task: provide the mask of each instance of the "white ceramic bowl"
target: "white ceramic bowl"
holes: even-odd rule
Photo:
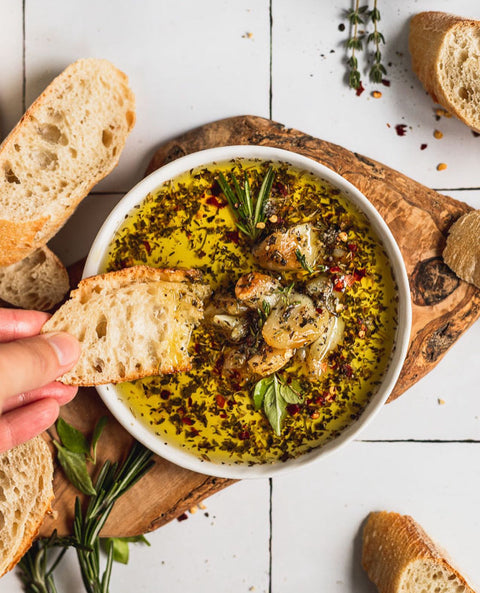
[[[126,194],[106,219],[91,248],[84,270],[84,278],[99,273],[114,234],[124,221],[125,216],[150,193],[167,181],[193,168],[236,158],[252,158],[265,160],[287,162],[296,167],[308,171],[325,180],[338,189],[361,211],[365,214],[382,242],[390,262],[398,288],[398,325],[393,353],[387,370],[380,385],[358,420],[349,426],[337,437],[326,444],[296,458],[282,463],[250,465],[245,464],[220,464],[206,461],[172,444],[165,443],[165,439],[157,436],[136,418],[120,398],[114,385],[97,386],[97,390],[107,407],[128,432],[152,451],[174,463],[191,470],[215,476],[233,478],[246,478],[269,477],[321,459],[344,446],[356,436],[378,412],[392,391],[401,370],[408,348],[411,323],[410,294],[405,266],[399,249],[389,229],[377,211],[364,195],[351,184],[333,171],[315,161],[295,153],[275,148],[259,146],[228,146],[193,153],[165,165],[145,178]]]

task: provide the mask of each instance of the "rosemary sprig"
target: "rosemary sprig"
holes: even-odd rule
[[[87,508],[84,515],[79,499],[76,498],[73,531],[75,540],[78,544],[76,551],[81,570],[83,582],[88,593],[108,593],[113,559],[113,542],[109,542],[107,549],[107,562],[103,575],[100,575],[100,543],[99,534],[105,523],[116,501],[142,477],[150,468],[153,464],[151,452],[136,442],[124,463],[120,467],[117,463],[105,462],[99,474],[95,484],[96,495],[90,497]]]
[[[355,0],[355,7],[351,10],[347,12],[347,18],[350,23],[352,32],[350,38],[346,41],[347,49],[351,50],[351,54],[347,61],[347,65],[349,66],[349,85],[351,88],[358,89],[361,87],[361,76],[358,67],[358,61],[355,52],[363,50],[363,44],[364,34],[360,34],[358,26],[365,23],[365,18],[368,8],[367,4],[360,7],[360,0]]]
[[[373,43],[375,48],[373,56],[374,61],[369,74],[372,81],[376,83],[380,83],[387,72],[386,69],[382,63],[382,56],[380,50],[380,45],[381,43],[385,44],[385,40],[383,34],[378,31],[378,23],[381,19],[380,11],[377,6],[377,0],[374,0],[374,8],[369,12],[369,16],[374,26],[374,31],[368,35],[367,43]]]
[[[107,461],[102,467],[95,484],[95,494],[88,498],[88,504],[84,514],[79,498],[76,499],[75,506],[73,536],[66,538],[58,538],[55,532],[50,538],[37,540],[20,561],[21,577],[27,593],[57,593],[53,573],[68,548],[75,547],[80,566],[83,583],[88,593],[108,593],[114,555],[114,540],[109,539],[107,543],[107,562],[102,575],[100,569],[100,533],[116,501],[139,480],[153,466],[152,453],[140,444],[136,442],[126,459],[121,465]],[[49,567],[48,552],[55,546],[63,548]]]
[[[231,173],[233,188],[229,184],[223,173],[220,173],[218,182],[236,219],[236,226],[254,242],[262,232],[265,227],[266,215],[266,206],[269,198],[275,175],[272,167],[270,166],[264,178],[258,194],[255,199],[252,195],[249,180],[246,172],[244,173],[243,188],[241,186],[235,174]]]
[[[302,268],[310,274],[313,274],[315,270],[314,269],[307,261],[306,259],[306,255],[301,252],[300,249],[296,248],[295,255]]]

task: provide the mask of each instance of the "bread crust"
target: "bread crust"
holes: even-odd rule
[[[12,220],[0,217],[0,266],[8,266],[25,258],[36,249],[43,246],[56,234],[73,212],[82,199],[90,192],[91,188],[107,175],[117,165],[125,141],[135,122],[135,101],[133,93],[128,86],[128,77],[106,60],[82,59],[68,66],[60,75],[56,77],[37,99],[31,105],[15,127],[0,146],[0,163],[3,167],[15,150],[15,146],[20,135],[25,127],[35,125],[38,110],[50,101],[55,104],[55,94],[71,79],[75,80],[75,76],[84,69],[89,69],[93,63],[115,73],[123,89],[124,107],[125,112],[129,114],[126,130],[119,139],[119,144],[116,155],[103,164],[98,170],[97,174],[91,176],[69,193],[69,204],[60,215],[52,216],[45,215],[29,220]],[[23,204],[18,204],[19,213],[21,212]],[[0,192],[0,213],[2,205],[2,198]],[[68,103],[68,97],[60,99]],[[6,171],[0,171],[0,174],[6,175]],[[24,199],[26,203],[29,198],[25,195]]]
[[[156,268],[140,265],[90,277],[81,281],[76,289],[71,292],[69,301],[61,308],[55,314],[42,328],[42,333],[52,331],[69,331],[69,327],[57,320],[63,319],[63,311],[70,302],[87,303],[92,295],[110,294],[120,289],[131,285],[160,282],[177,284],[188,283],[192,284],[199,283],[202,279],[201,271],[194,269],[174,269]],[[101,384],[131,381],[148,376],[185,372],[191,370],[191,363],[188,356],[183,356],[182,360],[168,361],[162,359],[160,365],[157,361],[150,366],[142,365],[143,368],[125,372],[122,376],[103,376],[100,380],[80,379],[75,376],[75,368],[58,380],[66,384],[82,386],[93,386]],[[201,284],[201,291],[206,293],[210,291],[206,285]],[[93,318],[92,323],[96,322]]]
[[[467,213],[460,217],[450,228],[443,256],[445,262],[455,273],[458,277],[467,282],[471,283],[480,288],[480,211],[476,210]]]
[[[443,569],[456,577],[465,588],[465,593],[475,593],[466,580],[451,563],[442,549],[433,542],[423,529],[411,516],[390,512],[383,511],[370,513],[364,528],[363,533],[362,565],[369,577],[376,585],[380,593],[400,593],[402,581],[408,568],[416,561],[426,561],[434,563],[436,567]]]
[[[15,567],[15,566],[31,546],[37,536],[46,515],[52,511],[52,503],[54,498],[53,483],[53,460],[51,451],[42,436],[37,436],[30,441],[17,447],[25,450],[25,455],[40,457],[42,465],[43,490],[34,516],[29,518],[20,544],[16,548],[8,550],[12,554],[12,558],[0,558],[1,563],[8,562],[2,570],[0,570],[0,577]],[[9,473],[15,472],[15,468],[9,465]],[[9,456],[12,453],[7,452],[1,455]]]
[[[480,128],[478,124],[470,119],[466,118],[449,97],[441,81],[440,69],[441,55],[444,49],[447,36],[453,29],[466,30],[472,27],[480,30],[480,21],[469,19],[446,13],[435,11],[427,11],[413,16],[410,22],[409,43],[409,48],[412,60],[412,68],[435,103],[440,104],[468,126],[479,132]]]

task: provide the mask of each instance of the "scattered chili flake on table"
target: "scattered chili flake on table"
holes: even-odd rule
[[[396,132],[398,136],[405,136],[407,129],[407,125],[405,124],[397,124],[395,127]]]
[[[381,79],[383,80],[381,81],[384,86],[389,87],[390,87],[391,83],[390,80],[385,79]]]
[[[372,92],[372,97],[376,99],[378,99],[382,97],[382,93],[380,91],[376,90]]]
[[[363,85],[361,81],[360,83],[356,90],[356,96],[359,96],[364,92],[365,88],[364,89]]]
[[[437,166],[437,170],[440,171],[447,169],[447,164],[445,163],[439,163]]]
[[[420,145],[420,150],[424,150],[426,149],[428,145],[424,143]]]

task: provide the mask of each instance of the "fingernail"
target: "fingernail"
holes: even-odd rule
[[[51,334],[44,334],[45,338],[55,352],[60,366],[66,366],[74,364],[78,359],[80,352],[80,347],[78,341],[72,336],[66,333],[53,333]]]

